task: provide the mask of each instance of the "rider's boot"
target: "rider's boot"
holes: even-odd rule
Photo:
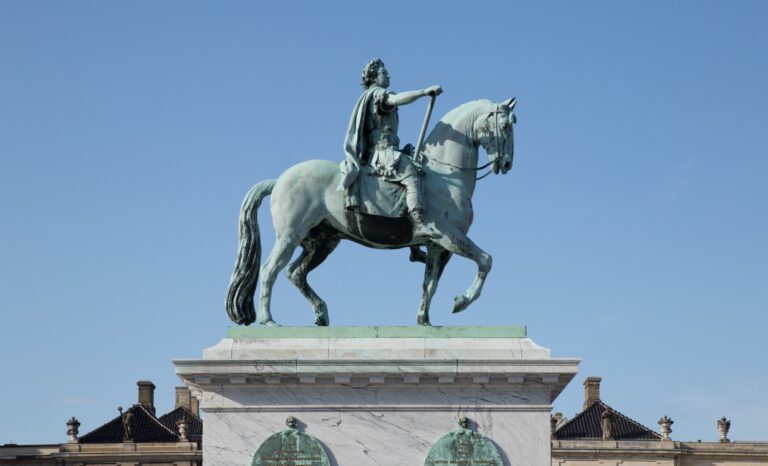
[[[422,210],[411,210],[410,215],[413,222],[413,237],[424,237],[432,239],[440,239],[443,235],[438,231],[433,222],[425,223]]]

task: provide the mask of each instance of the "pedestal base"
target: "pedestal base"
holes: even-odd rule
[[[286,417],[293,416],[299,420],[299,428],[323,444],[333,465],[423,465],[431,446],[441,437],[456,428],[459,416],[469,417],[471,428],[494,441],[507,465],[541,466],[550,465],[550,404],[576,373],[578,359],[550,359],[548,350],[534,344],[520,327],[378,328],[335,328],[284,328],[230,329],[233,336],[204,351],[203,360],[175,360],[176,372],[200,400],[204,423],[203,456],[204,465],[229,466],[250,465],[260,444],[271,435],[284,429]]]

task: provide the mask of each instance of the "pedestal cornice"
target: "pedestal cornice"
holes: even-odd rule
[[[358,386],[379,385],[430,385],[443,386],[452,385],[527,386],[548,391],[551,403],[575,375],[580,361],[576,359],[551,358],[549,350],[537,345],[525,335],[524,327],[394,327],[262,328],[232,328],[228,334],[242,337],[224,339],[214,346],[203,351],[203,359],[174,361],[177,375],[191,387],[268,387],[309,384]]]

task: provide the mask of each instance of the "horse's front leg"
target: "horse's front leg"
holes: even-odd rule
[[[430,325],[429,312],[431,301],[436,291],[439,280],[446,265],[451,256],[451,252],[430,243],[426,257],[426,262],[423,286],[423,294],[419,311],[417,315],[417,324],[426,326]]]
[[[492,265],[492,256],[479,247],[461,231],[455,229],[436,241],[443,247],[449,251],[472,260],[478,265],[478,272],[472,284],[464,294],[456,297],[454,304],[453,313],[457,313],[463,311],[473,302],[478,299],[480,295],[487,276],[491,269]]]

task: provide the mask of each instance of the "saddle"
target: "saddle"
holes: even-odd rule
[[[389,180],[370,172],[370,166],[363,166],[356,181],[360,213],[386,217],[407,217],[406,192],[405,187],[394,180]],[[413,151],[412,144],[407,144],[402,150],[402,156],[411,158]]]
[[[402,246],[409,243],[413,238],[413,224],[410,216],[394,217],[388,217],[363,213],[351,210],[346,210],[346,216],[350,232],[357,237],[376,244],[395,247]]]
[[[405,196],[406,192],[404,186],[366,172],[364,167],[353,186],[357,191],[358,206],[354,209],[347,209],[346,214],[349,227],[351,232],[358,237],[370,242],[387,246],[395,246],[408,243],[412,238],[413,223],[407,212]]]
[[[359,212],[367,214],[394,218],[407,216],[407,209],[405,196],[406,192],[404,186],[395,182],[388,181],[382,177],[366,172],[365,166],[356,180],[358,193],[359,207]]]

